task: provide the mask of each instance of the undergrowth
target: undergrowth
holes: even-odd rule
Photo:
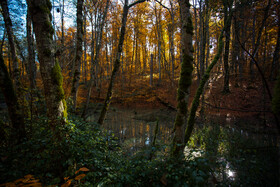
[[[239,132],[231,132],[218,126],[210,126],[197,130],[192,137],[186,149],[184,158],[173,158],[168,155],[168,145],[158,143],[154,146],[147,146],[135,152],[129,154],[121,148],[119,140],[111,133],[109,133],[94,123],[88,123],[77,117],[72,116],[66,126],[62,129],[58,129],[63,135],[60,141],[55,140],[45,117],[36,118],[36,123],[27,123],[29,136],[27,140],[18,145],[10,146],[7,144],[1,144],[0,157],[0,184],[15,181],[25,181],[29,179],[44,185],[85,186],[210,186],[238,186],[242,185],[249,186],[263,186],[267,185],[272,186],[277,184],[277,168],[274,163],[277,161],[277,151],[273,148],[263,149],[260,144],[249,138],[244,138]]]

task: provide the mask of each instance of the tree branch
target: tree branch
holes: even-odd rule
[[[147,0],[139,0],[133,3],[128,6],[128,9],[140,3],[142,3],[146,1]]]
[[[155,2],[159,3],[163,8],[167,9],[170,14],[171,15],[172,15],[171,10],[160,2],[161,1],[155,0]]]

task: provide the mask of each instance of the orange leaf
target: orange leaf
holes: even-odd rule
[[[81,168],[74,173],[76,174],[81,171],[86,171],[84,172],[89,171],[89,169],[85,167],[83,167]]]
[[[69,179],[69,175],[68,177],[64,177],[64,181],[65,180]]]
[[[71,184],[72,179],[68,180],[67,182],[60,186],[63,187],[69,187]]]
[[[75,180],[80,180],[86,176],[85,174],[81,174],[77,176],[76,175]]]
[[[90,170],[89,169],[85,167],[81,168],[78,170],[82,171],[86,172]]]

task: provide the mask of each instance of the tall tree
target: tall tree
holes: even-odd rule
[[[50,0],[28,0],[27,2],[33,24],[38,52],[38,56],[40,64],[40,69],[41,75],[43,82],[46,104],[47,112],[47,116],[49,120],[49,124],[51,128],[55,131],[57,126],[60,126],[66,123],[67,114],[66,103],[64,97],[64,91],[62,86],[63,80],[60,67],[58,62],[55,62],[54,53],[55,53],[54,48],[53,38],[54,30],[51,23],[51,13],[50,13],[52,6]]]
[[[179,85],[177,95],[177,112],[173,130],[174,134],[172,145],[172,154],[175,156],[180,155],[183,151],[184,145],[184,126],[186,121],[188,101],[190,93],[190,87],[192,82],[193,60],[193,54],[192,40],[193,30],[192,19],[190,11],[190,3],[186,0],[179,0],[181,24],[181,39],[182,53],[183,59],[181,65],[181,69],[179,81]]]
[[[280,26],[279,28],[280,22],[280,14],[279,14],[280,12],[278,12],[278,28],[277,37],[277,41],[274,52],[273,57],[271,69],[270,79],[273,80],[274,76],[275,69],[278,69],[279,65],[279,61],[280,45]],[[280,72],[279,73],[280,75]]]
[[[115,61],[114,62],[114,67],[112,72],[110,81],[106,97],[101,113],[98,120],[98,122],[101,126],[103,124],[105,117],[109,107],[113,92],[113,87],[114,83],[117,73],[119,70],[121,63],[120,64],[120,59],[122,52],[124,39],[126,27],[127,17],[129,9],[130,8],[140,3],[145,2],[145,0],[139,0],[129,5],[128,2],[128,0],[125,0],[125,3],[123,9],[122,20],[122,24],[120,32],[120,36],[118,46],[118,48]]]
[[[91,65],[90,80],[87,95],[86,102],[82,115],[82,117],[85,117],[88,107],[90,100],[92,87],[94,86],[95,79],[97,74],[96,69],[97,71],[97,64],[99,63],[100,57],[100,52],[102,45],[103,35],[103,31],[105,23],[107,18],[107,14],[109,6],[110,0],[107,0],[106,6],[103,12],[102,13],[102,19],[99,28],[99,30],[96,35],[96,44],[95,57],[94,54],[94,43],[93,24],[93,18],[92,14],[91,17],[92,32],[91,55]]]
[[[13,75],[12,73],[15,83],[14,87],[15,85],[16,92],[20,92],[18,90],[20,86],[20,73],[19,69],[18,60],[16,52],[16,46],[14,38],[14,35],[12,27],[12,22],[10,18],[10,14],[9,12],[7,0],[2,0],[0,1],[2,10],[2,14],[4,18],[5,26],[5,28],[7,32],[10,49],[13,65]]]
[[[218,50],[214,58],[211,63],[208,67],[201,80],[199,84],[199,86],[192,102],[190,113],[188,117],[187,123],[187,127],[185,131],[184,145],[186,145],[186,144],[189,140],[194,127],[196,112],[199,105],[199,102],[201,94],[203,93],[204,87],[210,76],[210,73],[213,68],[218,61],[222,53],[224,45],[223,40],[224,33],[226,33],[225,31],[227,27],[230,27],[232,14],[233,11],[232,10],[229,12],[229,16],[228,16],[226,21],[224,21],[224,27],[220,34],[218,41]]]
[[[36,69],[35,56],[34,45],[34,41],[32,31],[32,22],[30,13],[30,9],[28,7],[27,12],[27,21],[26,25],[27,29],[27,34],[28,52],[28,64],[29,74],[30,88],[33,89],[36,87]]]
[[[229,18],[230,22],[225,29],[225,40],[224,57],[224,84],[223,93],[228,93],[230,92],[229,85],[229,61],[228,63],[229,55],[230,38],[231,32],[231,17],[230,17]],[[232,8],[233,0],[223,0],[224,10],[224,25],[226,25],[226,21],[229,19],[227,19]]]
[[[82,50],[83,38],[83,6],[84,0],[78,0],[77,3],[77,27],[76,44],[75,59],[73,79],[72,84],[72,88],[71,92],[73,100],[73,106],[74,112],[76,111],[77,101],[77,97],[79,84],[81,71],[81,64],[83,49]]]
[[[16,93],[14,89],[13,83],[10,77],[3,59],[2,53],[0,53],[0,87],[5,98],[5,101],[8,107],[8,113],[12,124],[14,135],[12,138],[17,141],[15,142],[17,143],[21,143],[24,137],[25,139],[26,135],[24,119],[24,118],[21,111]]]

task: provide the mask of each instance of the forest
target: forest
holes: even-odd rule
[[[0,131],[0,187],[32,186],[165,186],[280,186],[280,0],[0,0]]]

